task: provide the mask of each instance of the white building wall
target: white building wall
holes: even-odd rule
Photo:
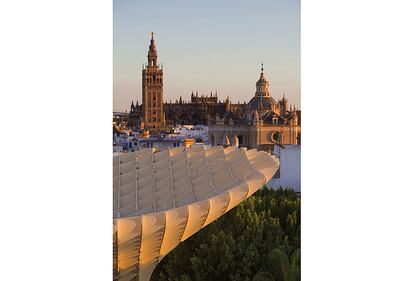
[[[300,145],[285,145],[285,149],[275,145],[274,153],[280,158],[280,178],[272,178],[270,182],[266,185],[270,188],[278,188],[279,186],[293,188],[297,192],[301,192],[301,150]],[[275,176],[278,174],[276,172]]]

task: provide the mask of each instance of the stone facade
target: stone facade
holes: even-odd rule
[[[253,148],[266,151],[273,150],[275,144],[300,144],[300,127],[297,125],[272,124],[264,123],[261,119],[258,123],[237,124],[233,124],[227,120],[225,121],[219,121],[209,125],[209,140],[212,145],[226,145],[226,139],[233,140],[237,137],[239,145],[244,147]],[[235,141],[230,141],[233,146]]]

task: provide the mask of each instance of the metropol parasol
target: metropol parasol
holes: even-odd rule
[[[223,147],[196,146],[192,148],[173,148],[158,152],[153,149],[146,149],[128,153],[114,153],[113,158],[113,196],[114,200],[113,241],[114,250],[113,265],[114,280],[131,280],[148,281],[157,264],[180,243],[239,204],[267,183],[273,176],[279,167],[279,160],[267,152],[233,146]]]

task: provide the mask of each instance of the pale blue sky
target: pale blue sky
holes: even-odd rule
[[[217,91],[220,99],[224,100],[228,94],[232,102],[248,102],[255,92],[255,83],[259,77],[261,61],[264,63],[265,75],[270,84],[270,92],[274,98],[281,98],[284,92],[291,103],[300,107],[300,0],[236,1],[229,0],[191,1],[186,0],[154,1],[130,0],[114,0],[113,14],[114,27],[114,111],[129,109],[132,100],[141,102],[141,64],[146,63],[150,32],[154,31],[158,54],[158,62],[164,64],[164,100],[176,100],[181,94],[186,101],[190,99],[191,91],[198,91],[200,95]]]

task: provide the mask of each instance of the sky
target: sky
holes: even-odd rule
[[[184,100],[189,100],[192,92],[198,91],[199,95],[217,91],[220,100],[225,100],[228,94],[232,103],[248,101],[254,96],[256,83],[260,74],[261,63],[263,62],[265,76],[269,82],[270,94],[276,99],[285,94],[291,104],[300,108],[300,0],[266,0],[262,1],[226,0],[193,1],[185,0],[146,1],[140,0],[113,0],[113,65],[114,111],[122,111],[129,110],[132,101],[142,103],[141,80],[142,64],[147,62],[147,55],[151,32],[153,32],[158,53],[158,63],[163,63],[164,75],[164,101],[175,100],[182,96]]]

